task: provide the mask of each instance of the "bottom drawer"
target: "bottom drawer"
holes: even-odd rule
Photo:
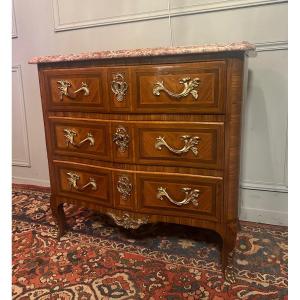
[[[93,202],[100,205],[143,213],[170,216],[177,216],[197,218],[199,219],[216,221],[220,220],[220,213],[223,201],[223,181],[221,177],[205,176],[186,174],[166,173],[126,170],[88,165],[77,163],[55,161],[54,165],[56,186],[55,187],[55,194],[88,202]]]
[[[212,220],[220,220],[220,210],[223,200],[223,178],[215,177],[188,175],[161,174],[141,174],[137,175],[137,181],[138,191],[137,195],[138,201],[138,208],[139,212],[167,215],[182,216]]]

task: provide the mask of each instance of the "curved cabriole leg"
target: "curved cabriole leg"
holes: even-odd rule
[[[66,224],[65,215],[63,207],[63,204],[59,204],[57,208],[57,217],[58,229],[58,233],[57,238],[59,239],[65,234],[66,230]]]
[[[58,231],[57,236],[58,240],[65,234],[66,230],[66,224],[65,215],[63,207],[63,203],[61,203],[57,205],[56,202],[51,200],[51,206],[52,214],[57,223],[58,227]]]
[[[233,254],[235,246],[236,240],[236,230],[238,226],[238,222],[237,224],[231,224],[227,226],[226,232],[224,236],[222,238],[223,240],[221,257],[222,265],[222,271],[226,282],[230,284],[232,284],[236,282],[235,274],[233,268]]]
[[[227,240],[226,237],[224,241],[223,239],[222,251],[221,255],[222,259],[222,272],[224,276],[226,282],[231,284],[235,283],[235,275],[233,269],[232,263],[233,261],[232,252],[234,249],[234,245],[230,245]]]

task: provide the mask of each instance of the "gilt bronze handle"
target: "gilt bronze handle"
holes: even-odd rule
[[[189,95],[190,93],[194,98],[195,100],[198,99],[198,93],[197,89],[200,83],[200,79],[198,78],[191,79],[190,77],[186,77],[179,80],[179,84],[183,84],[184,88],[183,89],[180,93],[176,93],[169,90],[164,86],[164,82],[163,81],[159,81],[154,84],[153,89],[153,93],[155,96],[159,96],[161,91],[165,92],[170,96],[178,100]]]
[[[180,137],[184,142],[184,146],[180,149],[175,149],[168,145],[168,144],[163,137],[160,136],[156,138],[155,148],[161,151],[163,146],[165,147],[171,152],[175,154],[180,155],[189,151],[193,151],[192,152],[196,157],[198,154],[198,150],[197,146],[200,138],[198,136],[194,136],[192,137],[188,135],[184,135]]]
[[[81,85],[82,86],[73,92],[71,93],[74,95],[69,94],[68,89],[68,88],[72,86],[72,84],[68,81],[64,80],[60,80],[58,81],[57,81],[59,92],[60,96],[60,100],[63,101],[63,96],[70,97],[68,98],[74,99],[76,98],[76,94],[82,91],[83,91],[83,95],[85,96],[89,95],[90,92],[88,86],[86,82],[82,82]]]
[[[92,133],[89,132],[85,138],[80,141],[81,142],[76,143],[74,139],[78,135],[77,131],[76,131],[72,129],[64,129],[64,131],[65,141],[68,147],[69,147],[70,144],[75,147],[78,148],[83,144],[88,141],[90,146],[94,146],[95,142],[95,140],[92,134]]]
[[[80,180],[80,175],[75,172],[69,171],[71,172],[67,172],[68,178],[68,182],[71,189],[76,189],[74,190],[80,191],[80,192],[85,190],[90,186],[93,191],[97,190],[97,186],[96,181],[95,179],[91,177],[89,178],[89,182],[81,187],[78,186],[77,181]]]
[[[185,194],[185,198],[181,201],[177,201],[172,199],[169,195],[164,187],[160,187],[158,188],[157,189],[157,199],[164,200],[164,196],[165,197],[172,203],[178,206],[186,205],[190,203],[191,202],[194,204],[192,205],[198,206],[198,202],[199,192],[201,192],[197,189],[192,189],[188,187],[185,187],[181,189]]]

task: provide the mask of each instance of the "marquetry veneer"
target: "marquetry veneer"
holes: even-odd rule
[[[63,56],[34,59],[38,64],[52,193],[51,208],[59,227],[59,237],[65,232],[65,218],[63,208],[65,202],[83,206],[109,215],[117,224],[127,228],[135,229],[144,224],[154,222],[170,222],[206,228],[217,232],[223,240],[222,251],[222,262],[225,269],[229,252],[234,248],[238,225],[239,164],[241,109],[245,79],[247,54],[255,48],[246,42],[226,46],[179,48],[130,51],[102,52],[89,56]]]

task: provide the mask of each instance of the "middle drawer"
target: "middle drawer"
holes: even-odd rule
[[[50,135],[52,138],[52,149],[55,155],[62,155],[80,157],[99,160],[149,165],[182,166],[213,169],[222,169],[224,160],[224,122],[202,122],[138,121],[129,121],[95,120],[70,118],[50,117]]]

